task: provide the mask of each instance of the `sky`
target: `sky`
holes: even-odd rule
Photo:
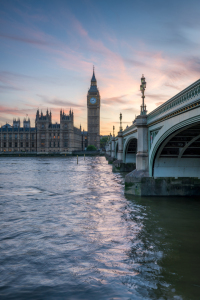
[[[68,114],[70,107],[74,112],[75,126],[87,130],[87,94],[91,81],[93,65],[101,98],[101,115],[100,119],[102,135],[109,134],[114,124],[117,132],[119,127],[119,113],[123,115],[123,127],[130,126],[135,118],[140,112],[141,99],[140,86],[140,77],[144,74],[147,84],[145,101],[148,113],[200,78],[200,1],[170,0],[145,0],[141,1],[133,0],[33,0],[0,0],[0,126],[6,123],[12,124],[13,118],[30,118],[32,128],[35,124],[35,115],[38,108],[45,113],[47,108],[52,111],[53,122],[59,122],[61,108]]]

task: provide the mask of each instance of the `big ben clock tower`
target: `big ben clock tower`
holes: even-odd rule
[[[94,68],[93,69],[93,75],[91,81],[91,85],[87,95],[87,114],[88,134],[88,145],[94,145],[98,150],[100,147],[100,96],[99,91],[97,87],[97,82],[95,77]]]

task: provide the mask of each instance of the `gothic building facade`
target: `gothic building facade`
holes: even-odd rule
[[[23,121],[23,127],[20,126],[20,120],[13,119],[13,127],[8,124],[1,127],[0,134],[0,148],[1,152],[20,152],[51,153],[71,153],[77,150],[85,150],[85,147],[87,147],[87,133],[81,130],[81,128],[76,128],[74,125],[74,115],[71,109],[68,115],[65,114],[64,111],[60,111],[60,124],[53,124],[51,112],[47,110],[46,114],[41,113],[37,110],[35,122],[35,127],[30,127],[30,119]]]
[[[22,127],[19,120],[13,119],[13,125],[6,124],[0,128],[0,152],[3,153],[19,152],[46,153],[58,153],[63,154],[86,149],[87,145],[95,145],[99,150],[100,146],[100,95],[97,87],[97,83],[93,69],[93,75],[91,81],[91,86],[88,92],[87,98],[88,118],[87,117],[88,125],[88,132],[81,131],[81,125],[78,129],[74,125],[74,115],[70,108],[68,116],[61,109],[60,114],[60,124],[53,124],[51,111],[46,110],[46,114],[41,113],[37,109],[35,121],[35,127],[31,127],[30,120],[24,119]]]

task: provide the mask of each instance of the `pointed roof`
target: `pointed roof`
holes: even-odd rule
[[[94,65],[93,67],[93,75],[91,81],[92,82],[96,82],[95,74],[94,69]]]

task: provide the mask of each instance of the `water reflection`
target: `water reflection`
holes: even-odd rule
[[[0,224],[1,228],[0,239],[0,270],[1,274],[0,289],[0,299],[138,299],[199,299],[200,288],[199,279],[199,255],[200,245],[198,236],[200,227],[199,214],[200,202],[191,199],[173,198],[136,198],[124,196],[123,174],[112,173],[112,168],[103,157],[80,159],[77,166],[75,158],[1,158],[0,203]]]
[[[125,198],[131,202],[129,213],[130,218],[143,226],[141,231],[133,238],[133,245],[129,252],[129,256],[135,264],[136,261],[140,265],[132,268],[139,271],[139,277],[144,275],[149,284],[150,289],[147,288],[148,294],[152,299],[161,299],[165,296],[166,299],[198,299],[200,294],[200,284],[199,286],[200,274],[199,270],[200,262],[200,256],[198,255],[200,248],[200,241],[198,237],[200,227],[199,214],[200,204],[197,199],[171,197],[165,198],[135,198],[134,200],[129,197]],[[132,202],[136,207],[138,204],[138,210],[132,211]],[[143,219],[141,213],[143,211]]]

